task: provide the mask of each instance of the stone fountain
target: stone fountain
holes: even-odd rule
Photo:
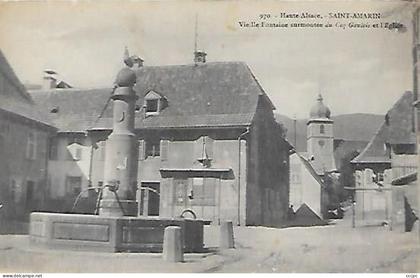
[[[169,226],[177,226],[181,227],[184,252],[200,252],[203,247],[203,221],[197,220],[178,218],[144,217],[136,217],[137,207],[135,196],[137,173],[137,158],[136,137],[134,131],[136,93],[133,88],[136,82],[136,73],[131,69],[132,65],[126,58],[125,62],[127,66],[121,69],[117,76],[115,89],[111,97],[113,104],[113,130],[107,140],[104,173],[105,185],[102,190],[102,196],[100,202],[99,215],[48,213],[35,212],[30,215],[30,240],[32,244],[50,248],[58,248],[78,250],[114,252],[161,252],[163,247],[164,229]]]

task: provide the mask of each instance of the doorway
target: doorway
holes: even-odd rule
[[[143,182],[141,183],[142,191],[142,201],[143,211],[142,215],[149,216],[159,216],[160,198],[160,183],[158,182]]]

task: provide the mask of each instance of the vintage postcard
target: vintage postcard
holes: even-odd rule
[[[39,277],[55,273],[403,273],[406,277],[415,278],[419,270],[420,240],[418,180],[418,64],[420,49],[420,7],[418,1],[268,1],[121,1],[70,1],[0,1],[0,271],[4,277]]]

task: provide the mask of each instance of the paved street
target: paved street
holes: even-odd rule
[[[340,221],[335,225],[321,227],[277,229],[258,227],[235,228],[236,248],[228,251],[199,254],[186,254],[184,263],[171,264],[163,262],[160,254],[132,254],[126,253],[114,254],[87,252],[73,252],[57,250],[40,250],[29,247],[27,235],[0,235],[0,272],[406,272],[418,272],[420,250],[415,233],[409,233],[401,234],[387,231],[387,227],[370,227],[351,229],[346,221]],[[205,243],[207,247],[216,247],[218,240],[218,227],[206,227],[205,234]]]
[[[415,233],[407,233],[403,234],[393,233],[382,227],[371,227],[352,229],[341,223],[335,226],[304,228],[291,228],[279,230],[264,228],[254,228],[238,229],[234,232],[237,239],[237,249],[228,251],[222,255],[225,259],[223,264],[212,270],[219,272],[418,272],[419,254],[419,246],[416,242]]]

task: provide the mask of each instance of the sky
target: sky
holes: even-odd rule
[[[412,36],[410,22],[410,4],[402,1],[233,1],[72,1],[0,2],[0,47],[23,83],[41,84],[44,69],[53,69],[59,73],[61,78],[76,87],[111,87],[116,74],[121,67],[124,47],[128,47],[130,54],[135,54],[145,59],[145,65],[192,64],[195,38],[195,19],[197,14],[197,47],[208,53],[207,62],[224,61],[241,61],[246,62],[276,107],[276,112],[290,117],[305,118],[320,92],[334,115],[354,113],[384,114],[403,93],[412,88]],[[283,12],[305,12],[325,14],[340,12],[380,12],[384,22],[398,21],[408,26],[407,32],[398,32],[385,29],[291,28],[240,28],[238,22],[258,20],[259,14],[277,15]]]

